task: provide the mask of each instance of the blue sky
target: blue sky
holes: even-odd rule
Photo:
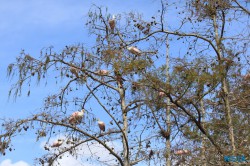
[[[82,43],[93,46],[94,38],[92,43],[91,43],[85,23],[89,9],[95,4],[99,6],[107,7],[111,14],[117,14],[132,11],[136,11],[143,14],[144,18],[149,18],[156,13],[160,6],[159,1],[153,0],[130,0],[126,1],[112,0],[93,0],[89,1],[79,0],[15,0],[0,0],[0,59],[0,89],[1,93],[0,98],[0,119],[5,118],[16,118],[25,117],[42,107],[42,102],[45,97],[54,91],[54,85],[49,84],[45,89],[43,85],[37,87],[33,87],[30,98],[25,93],[14,102],[11,98],[8,102],[8,91],[12,82],[6,78],[6,71],[8,64],[12,63],[19,54],[22,48],[28,53],[34,57],[38,57],[42,48],[46,47],[53,46],[55,51],[61,51],[67,45]],[[27,134],[15,138],[13,142],[15,150],[3,157],[0,155],[0,166],[29,166],[33,165],[33,158],[41,156],[44,152],[42,149],[43,141],[39,142],[35,141],[35,135]],[[72,158],[66,158],[63,162],[65,166],[78,165],[78,161]],[[169,14],[167,18],[168,23],[178,23],[175,16]],[[177,45],[171,45],[170,52],[174,54],[175,49]],[[227,27],[238,29],[238,27],[229,25]],[[97,147],[95,151],[102,151],[102,149]]]
[[[39,109],[42,105],[42,101],[45,96],[50,93],[54,85],[48,85],[44,91],[43,86],[34,87],[30,97],[28,97],[24,94],[14,102],[11,98],[8,102],[8,91],[10,88],[11,82],[6,77],[7,65],[15,61],[15,57],[19,55],[21,49],[25,49],[31,55],[35,57],[39,56],[40,50],[44,47],[53,46],[58,51],[62,50],[67,45],[81,43],[88,44],[89,38],[87,30],[84,26],[88,11],[93,4],[100,6],[104,6],[108,7],[110,13],[115,14],[131,11],[137,11],[145,16],[151,16],[157,12],[159,3],[153,0],[122,1],[114,0],[96,0],[90,1],[76,0],[72,1],[68,0],[11,0],[1,0],[0,11],[0,68],[0,89],[1,93],[0,100],[0,118],[10,118],[24,117],[33,111]],[[3,157],[0,157],[0,166],[28,166],[33,165],[33,158],[38,157],[44,152],[41,149],[41,142],[35,142],[35,137],[31,135],[24,135],[16,137],[13,141],[15,150]],[[72,165],[77,165],[76,163]]]

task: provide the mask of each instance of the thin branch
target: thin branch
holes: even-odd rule
[[[108,110],[101,102],[93,92],[93,89],[92,91],[88,85],[87,86],[87,87],[92,94],[95,98],[97,101],[105,111],[111,118],[113,120],[114,120],[115,123],[120,130],[124,137],[125,137],[125,133],[124,132],[119,124],[115,119],[110,113]],[[126,142],[129,142],[127,140],[126,138]],[[128,147],[128,144],[127,145]]]
[[[241,5],[237,0],[233,0],[239,7],[249,15],[250,15],[250,11],[246,8]]]
[[[123,162],[122,160],[109,146],[99,139],[98,138],[98,137],[91,135],[78,128],[78,127],[67,124],[62,123],[58,122],[48,121],[40,119],[36,118],[38,119],[31,118],[33,119],[29,119],[26,121],[36,121],[46,123],[52,124],[60,126],[62,126],[74,129],[74,130],[78,131],[78,132],[83,134],[98,142],[99,143],[110,152],[113,156],[117,158],[122,166],[123,166]]]

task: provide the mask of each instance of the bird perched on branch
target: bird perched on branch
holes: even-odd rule
[[[105,124],[102,120],[101,122],[98,118],[98,125],[101,131],[105,131]]]
[[[174,153],[177,155],[180,155],[187,154],[191,151],[184,149],[182,150],[178,150]]]
[[[158,97],[162,98],[163,97],[165,96],[165,93],[161,91],[159,92],[158,93]]]
[[[76,76],[77,77],[79,77],[78,73],[79,71],[80,70],[74,67],[70,67],[70,72]]]
[[[100,70],[95,73],[102,76],[104,76],[109,74],[109,71],[107,70]]]
[[[72,124],[79,124],[81,121],[83,117],[85,111],[83,108],[81,111],[77,111],[73,113],[72,114],[69,119],[69,123]]]
[[[63,139],[59,139],[55,141],[54,141],[52,145],[50,146],[53,147],[57,147],[61,146],[64,141]]]
[[[131,47],[127,47],[128,51],[133,54],[138,55],[138,56],[141,55],[141,51],[137,48],[134,46],[129,46]]]
[[[114,15],[111,17],[113,18],[108,21],[111,31],[111,33],[114,33],[115,23],[115,15]]]

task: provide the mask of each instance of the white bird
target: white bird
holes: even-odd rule
[[[59,140],[54,141],[52,145],[50,146],[53,147],[57,147],[61,146],[64,141],[64,139],[57,139]]]
[[[141,51],[137,48],[133,46],[129,46],[131,47],[127,47],[128,51],[133,54],[138,55],[142,54],[141,53]]]
[[[102,120],[101,122],[98,118],[98,125],[101,131],[105,131],[105,124]]]
[[[81,121],[83,117],[85,111],[83,108],[81,111],[77,111],[73,113],[72,114],[69,119],[69,123],[72,124],[79,124]]]
[[[114,15],[111,17],[113,18],[108,21],[111,31],[111,33],[114,33],[115,23],[115,15]]]
[[[98,74],[102,76],[108,75],[109,73],[109,71],[107,70],[100,70],[96,72]]]

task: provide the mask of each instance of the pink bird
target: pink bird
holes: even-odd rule
[[[242,78],[246,80],[250,78],[250,73],[247,74]]]
[[[69,119],[69,123],[72,124],[79,124],[81,121],[83,117],[85,111],[83,108],[81,111],[77,111],[73,113],[72,114]]]
[[[187,154],[191,151],[185,149],[183,150],[178,150],[174,153],[177,155],[180,155]]]
[[[160,97],[164,97],[165,95],[165,93],[161,91],[159,92],[158,93],[159,98]]]
[[[129,46],[131,47],[127,47],[128,51],[133,54],[138,55],[142,54],[141,53],[141,51],[137,48],[133,46]]]
[[[61,146],[64,141],[63,139],[59,139],[55,141],[54,141],[52,145],[50,146],[53,147],[57,147]]]
[[[111,33],[114,33],[115,23],[115,16],[113,15],[112,19],[108,21],[111,31]]]
[[[78,73],[79,71],[80,70],[76,68],[71,66],[70,68],[70,72],[73,74],[77,77],[79,77]]]
[[[109,73],[109,71],[107,70],[100,70],[96,73],[102,76],[108,75]]]
[[[98,125],[101,131],[105,131],[105,124],[102,120],[101,122],[98,118]]]

